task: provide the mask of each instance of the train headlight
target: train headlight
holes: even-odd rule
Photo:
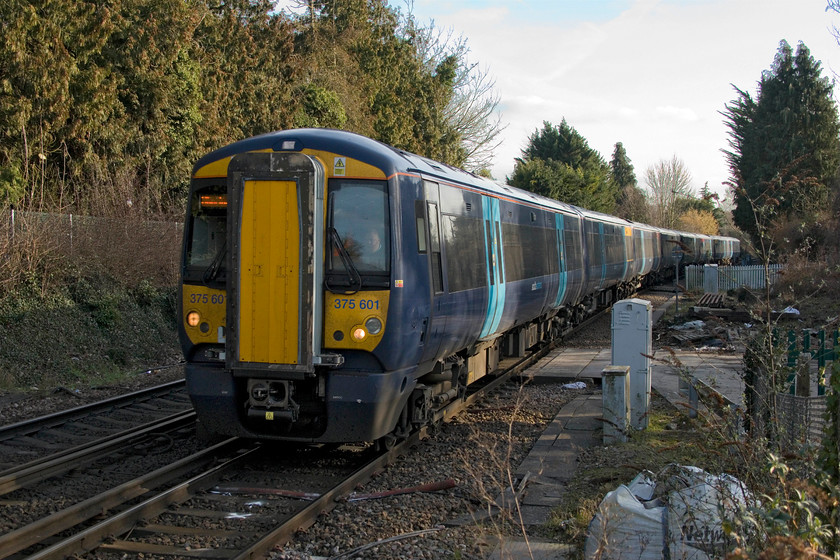
[[[352,338],[358,342],[362,341],[367,337],[367,333],[363,327],[355,327],[352,331]]]
[[[365,321],[364,325],[370,335],[377,335],[381,332],[382,328],[382,323],[380,319],[376,317],[371,317]]]
[[[191,327],[197,327],[201,321],[201,317],[199,313],[195,311],[191,311],[186,315],[186,320],[187,324]]]

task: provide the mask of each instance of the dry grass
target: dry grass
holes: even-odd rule
[[[178,345],[175,330],[175,293],[182,226],[176,222],[149,222],[130,215],[108,218],[95,218],[65,214],[11,211],[7,208],[0,223],[0,390],[15,390],[98,383],[148,367],[172,362],[177,356]]]

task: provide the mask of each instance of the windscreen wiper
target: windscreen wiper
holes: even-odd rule
[[[361,277],[357,269],[345,247],[337,231],[333,226],[328,229],[331,244],[337,251],[343,265],[348,275],[349,288],[345,290],[336,288],[330,285],[329,280],[329,275],[325,280],[325,288],[332,293],[337,293],[347,295],[357,293],[362,286]]]
[[[220,249],[216,254],[210,264],[204,272],[202,278],[203,281],[206,285],[215,280],[221,270],[226,254],[226,247],[227,239],[225,239]]]

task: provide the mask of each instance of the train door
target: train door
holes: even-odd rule
[[[227,364],[234,374],[258,377],[283,372],[298,375],[314,372],[314,364],[321,362],[321,336],[323,316],[321,286],[323,279],[322,267],[315,263],[323,263],[323,215],[324,173],[318,162],[300,153],[249,153],[235,156],[228,167],[228,224],[228,242],[232,274],[228,278],[229,289],[228,308]]]
[[[559,281],[557,296],[554,303],[554,307],[560,306],[564,301],[566,295],[568,282],[567,277],[567,261],[564,249],[564,233],[565,227],[563,214],[557,213],[555,216],[555,225],[557,233],[556,240],[557,245]]]
[[[443,336],[446,331],[445,293],[440,213],[440,200],[438,184],[430,181],[424,181],[426,200],[425,207],[421,209],[425,214],[425,225],[428,238],[428,245],[427,252],[429,260],[430,280],[429,278],[431,305],[424,338],[424,347],[422,361],[430,360],[436,358],[442,341]]]
[[[488,290],[488,303],[487,312],[480,334],[480,338],[485,338],[497,332],[504,310],[506,285],[505,281],[504,264],[502,256],[501,225],[499,199],[484,196],[483,201],[483,214],[487,256]]]

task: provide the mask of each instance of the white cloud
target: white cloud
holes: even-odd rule
[[[729,176],[722,150],[729,146],[721,112],[736,95],[732,84],[753,93],[762,71],[770,66],[781,38],[794,46],[802,39],[816,59],[823,61],[824,75],[831,76],[832,60],[840,60],[840,50],[828,29],[832,21],[840,22],[839,15],[825,12],[825,0],[638,0],[627,3],[624,11],[577,20],[579,2],[552,2],[543,15],[527,21],[521,15],[539,12],[535,6],[548,6],[547,2],[521,0],[508,9],[487,0],[487,10],[474,8],[483,0],[469,2],[470,9],[436,10],[437,0],[425,0],[422,13],[434,14],[438,27],[450,27],[467,38],[473,60],[490,70],[500,94],[504,120],[509,123],[492,172],[500,180],[512,172],[514,161],[530,135],[547,121],[557,124],[564,118],[588,140],[590,145],[609,160],[616,142],[622,141],[641,181],[645,168],[675,154],[688,165],[698,188],[708,180],[711,188],[721,190],[720,186]]]
[[[696,113],[693,109],[686,107],[664,106],[660,106],[656,108],[656,114],[667,119],[674,119],[680,121],[686,121],[691,122],[698,121],[699,119]]]

